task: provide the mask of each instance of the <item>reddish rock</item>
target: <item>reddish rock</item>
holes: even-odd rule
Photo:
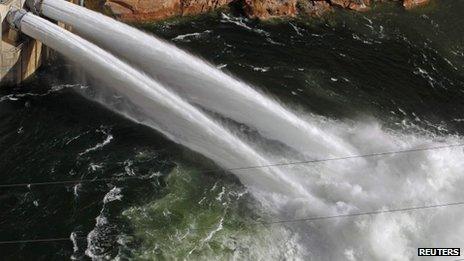
[[[117,2],[113,2],[109,1],[105,3],[105,7],[109,8],[111,10],[112,14],[118,17],[121,17],[126,15],[130,15],[134,13],[132,6],[127,5],[123,3]]]
[[[178,16],[182,14],[181,7],[181,0],[106,0],[105,7],[109,9],[111,13],[119,19],[130,22],[140,22],[161,20],[166,18]]]
[[[243,7],[245,14],[251,18],[257,18],[265,20],[266,19],[280,17],[293,17],[297,15],[297,10],[296,6],[297,4],[297,0],[244,0]]]
[[[224,6],[227,6],[233,0],[181,0],[182,6],[182,14],[183,16],[190,15],[194,15],[213,11]]]
[[[319,17],[333,10],[331,6],[327,1],[323,0],[311,0],[309,1],[305,0],[301,0],[299,1],[298,2],[298,8],[300,13],[304,13],[305,14],[316,17]]]
[[[358,11],[367,11],[371,8],[369,7],[371,2],[370,0],[330,0],[331,4],[334,5],[344,8],[353,10]]]
[[[425,5],[429,3],[431,1],[429,0],[403,0],[403,7],[404,5],[405,9],[409,9],[408,10],[416,7]]]
[[[313,16],[320,16],[332,10],[332,6],[336,6],[357,11],[367,11],[370,7],[371,1],[382,2],[387,0],[106,0],[105,5],[108,11],[118,19],[129,22],[152,22],[178,16],[185,16],[206,13],[228,5],[232,2],[238,3],[242,3],[243,12],[250,18],[255,18],[264,19],[283,17],[293,17],[299,14],[307,14]],[[395,0],[402,2],[404,7],[408,9],[427,4],[431,0]],[[102,0],[88,0],[86,2],[99,2]]]
[[[351,1],[349,0],[330,0],[331,4],[344,8],[347,8],[349,5]]]
[[[232,0],[107,0],[105,6],[109,11],[113,15],[120,20],[128,22],[147,22],[156,21],[178,16],[192,15],[209,12],[214,10],[217,8],[228,5]]]

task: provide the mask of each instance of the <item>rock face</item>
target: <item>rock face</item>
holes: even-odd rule
[[[165,19],[170,17],[177,16],[181,14],[181,4],[180,0],[113,0],[109,0],[105,3],[105,7],[109,8],[114,16],[121,20],[133,22],[138,21],[148,21],[153,20],[153,21]]]
[[[332,8],[328,1],[322,0],[314,0],[307,1],[303,0],[299,0],[297,5],[300,14],[303,14],[316,17],[319,17],[327,13],[332,11]]]
[[[173,17],[187,16],[210,12],[222,7],[226,7],[231,4],[239,8],[246,15],[251,18],[264,19],[283,17],[293,17],[302,14],[318,17],[332,11],[335,7],[359,11],[368,11],[373,2],[380,2],[388,0],[106,0],[104,5],[107,11],[118,19],[129,22],[149,22],[161,20]],[[389,0],[401,3],[405,9],[410,9],[427,4],[431,0]],[[99,1],[97,0],[86,0],[89,1]]]
[[[243,9],[246,15],[251,18],[267,19],[271,18],[282,17],[293,17],[297,15],[297,0],[244,0]]]
[[[233,0],[181,0],[181,2],[182,16],[195,15],[203,13],[210,12],[222,7],[229,5],[232,1]]]
[[[416,7],[425,5],[429,3],[431,1],[429,0],[404,0],[403,2],[403,6],[408,10]]]
[[[366,11],[370,9],[369,5],[370,7],[371,1],[369,0],[330,0],[331,4],[337,6],[348,9],[359,11]]]
[[[107,0],[105,3],[105,8],[113,15],[120,20],[128,22],[146,22],[162,20],[173,17],[193,15],[210,12],[220,7],[228,5],[232,0]]]

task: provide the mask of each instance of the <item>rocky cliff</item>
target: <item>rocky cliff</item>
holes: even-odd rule
[[[95,0],[98,1],[104,1],[99,4],[91,3],[91,8],[96,9],[103,9],[108,13],[121,20],[128,22],[148,22],[157,21],[169,18],[187,16],[210,12],[215,10],[233,5],[239,9],[242,13],[251,18],[264,19],[287,17],[293,17],[300,15],[320,16],[337,8],[342,8],[357,11],[368,11],[374,2],[389,1],[387,0]],[[411,9],[426,4],[431,0],[388,0],[395,1],[402,5],[407,9]]]
[[[231,3],[231,0],[107,0],[104,4],[104,8],[117,18],[124,21],[133,22],[145,22],[162,20],[173,17],[193,15],[209,12],[223,6],[226,6]]]

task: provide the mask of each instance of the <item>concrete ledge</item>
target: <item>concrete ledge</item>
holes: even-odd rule
[[[44,57],[42,43],[33,39],[27,38],[19,43],[17,46],[10,45],[6,42],[2,42],[2,50],[0,54],[0,86],[14,85],[19,83],[31,76],[40,66]]]
[[[18,84],[33,74],[40,66],[45,57],[46,49],[41,43],[22,34],[21,33],[10,28],[5,18],[8,12],[12,7],[21,8],[23,7],[25,1],[17,0],[8,0],[2,1],[0,0],[0,15],[2,27],[1,28],[0,57],[0,87],[14,85]]]

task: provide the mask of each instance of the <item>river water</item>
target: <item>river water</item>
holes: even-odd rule
[[[84,81],[78,67],[60,59],[56,63],[43,67],[35,77],[17,88],[0,91],[0,172],[3,184],[110,178],[121,179],[78,183],[0,188],[0,241],[51,238],[71,238],[67,240],[24,244],[1,244],[0,252],[5,259],[42,260],[135,258],[140,260],[183,258],[312,259],[316,260],[415,259],[416,247],[454,247],[463,245],[462,206],[348,219],[286,224],[267,224],[275,220],[298,218],[314,215],[300,206],[289,208],[289,215],[276,217],[270,207],[248,192],[239,180],[201,156],[168,140],[150,128],[132,122],[79,94],[92,92],[100,84]],[[365,14],[339,11],[324,20],[300,20],[260,23],[224,14],[204,16],[189,20],[172,21],[141,27],[199,56],[278,99],[300,115],[347,140],[362,152],[369,153],[424,146],[462,143],[464,132],[464,31],[462,27],[464,2],[444,0],[410,13],[393,4],[384,4]],[[316,196],[331,202],[343,213],[464,201],[462,148],[453,148],[417,155],[405,155],[370,161],[365,170],[357,165],[350,171],[332,173],[319,166],[307,167],[314,176],[307,177]],[[252,139],[258,134],[242,124],[239,135]]]

